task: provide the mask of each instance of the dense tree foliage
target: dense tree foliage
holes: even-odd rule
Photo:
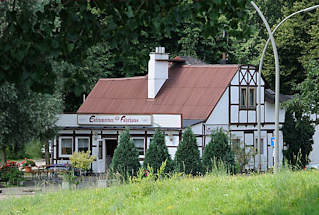
[[[65,1],[61,0],[49,1],[24,0],[18,1],[11,0],[1,2],[0,12],[2,24],[0,44],[2,48],[0,52],[1,57],[0,63],[1,67],[0,82],[6,81],[20,85],[29,85],[33,91],[50,91],[58,78],[63,80],[63,92],[66,104],[65,111],[75,111],[81,103],[81,94],[90,92],[93,82],[100,77],[116,77],[137,75],[145,73],[149,52],[156,46],[165,46],[173,55],[177,55],[185,47],[185,43],[179,42],[191,35],[194,28],[199,30],[199,44],[189,48],[194,48],[199,57],[205,60],[209,56],[218,56],[213,50],[209,53],[201,52],[215,47],[217,43],[207,43],[217,37],[224,24],[218,21],[222,15],[230,20],[227,24],[228,28],[232,27],[245,20],[247,13],[245,9],[246,0],[217,1],[166,1],[162,0],[155,3],[147,1]],[[244,36],[247,28],[237,31],[228,32],[232,35]],[[94,63],[97,57],[100,63]]]
[[[215,165],[219,165],[220,161],[221,162],[225,165],[228,170],[232,170],[234,167],[235,162],[234,157],[234,153],[231,148],[229,138],[222,128],[220,128],[211,132],[210,138],[211,138],[210,142],[206,145],[204,149],[202,158],[204,167],[207,171],[211,171],[214,166]]]
[[[168,152],[167,146],[165,142],[165,137],[163,132],[158,129],[156,129],[155,133],[149,147],[146,152],[144,162],[143,164],[146,169],[149,165],[156,173],[160,168],[162,164],[162,163],[166,161],[166,164],[164,172],[167,173],[171,171],[173,167],[172,165],[173,165],[171,158]]]
[[[0,144],[1,162],[6,161],[6,151],[9,151],[11,155],[19,155],[19,152],[23,151],[24,145],[36,137],[52,137],[52,132],[55,128],[54,124],[58,113],[62,110],[61,103],[61,99],[59,95],[53,95],[37,93],[27,89],[21,90],[17,90],[14,84],[3,83],[0,88],[0,133]]]
[[[283,153],[289,164],[297,168],[304,168],[307,163],[308,165],[309,159],[309,155],[312,150],[312,146],[313,142],[312,135],[313,137],[315,131],[313,123],[311,121],[309,116],[303,114],[303,110],[299,107],[299,111],[294,111],[298,109],[297,107],[293,108],[289,108],[286,112],[284,125],[282,129],[283,133],[284,142],[287,146],[287,149],[283,151]]]
[[[196,138],[191,129],[189,127],[185,129],[185,130],[182,137],[182,140],[178,146],[177,149],[175,156],[175,160],[176,170],[179,171],[183,172],[187,174],[197,175],[201,173],[202,173],[202,166],[200,158],[200,153],[197,144]]]
[[[128,176],[131,176],[136,174],[140,166],[138,155],[139,157],[139,155],[137,150],[132,139],[130,137],[129,130],[127,127],[120,136],[119,144],[116,148],[114,152],[114,155],[112,159],[111,167],[111,171],[116,174],[117,173],[121,174],[126,180]]]
[[[307,66],[313,59],[319,57],[318,47],[319,45],[319,14],[317,9],[313,11],[299,14],[291,18],[277,30],[277,32],[275,36],[279,55],[280,65],[280,76],[281,92],[285,94],[293,94],[297,92],[296,85],[302,82],[307,75]],[[319,0],[303,0],[301,1],[296,1],[290,4],[285,4],[286,6],[282,7],[282,11],[284,18],[294,12],[301,10],[319,3]],[[264,74],[270,85],[273,87],[275,75],[274,74],[274,60],[271,47],[269,48],[265,59]],[[280,19],[276,22],[279,23]]]

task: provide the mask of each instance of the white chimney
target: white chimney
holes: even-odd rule
[[[150,53],[150,59],[148,63],[148,98],[152,99],[156,97],[157,94],[165,82],[168,78],[168,61],[169,57],[168,53],[165,53],[165,48],[163,47],[156,47],[156,51]]]

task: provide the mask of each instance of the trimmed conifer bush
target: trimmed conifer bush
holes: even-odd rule
[[[139,157],[139,155],[138,151],[134,145],[134,143],[132,139],[130,139],[129,129],[128,128],[120,135],[120,139],[118,147],[115,149],[114,154],[111,165],[111,171],[114,173],[119,173],[125,178],[132,175],[136,175],[137,172],[140,166],[138,155]]]
[[[192,131],[190,127],[187,127],[184,133],[183,132],[182,140],[179,145],[177,149],[177,151],[175,155],[175,162],[176,170],[185,172],[187,174],[197,175],[201,173],[202,173],[202,165],[200,159],[200,153],[196,142],[196,138]]]
[[[218,165],[221,161],[223,164],[228,170],[232,170],[234,167],[235,160],[234,156],[234,152],[232,150],[229,139],[227,135],[223,130],[224,129],[220,128],[212,132],[210,136],[212,140],[206,145],[204,149],[202,158],[204,167],[206,171],[211,171],[213,166],[217,165],[218,168]],[[212,162],[216,162],[215,164]]]
[[[165,137],[163,133],[158,129],[156,129],[155,133],[147,151],[145,157],[144,163],[144,167],[147,168],[148,165],[153,168],[154,172],[157,172],[160,168],[162,164],[166,160],[167,160],[165,170],[164,172],[167,173],[171,171],[172,169],[172,161],[170,156],[168,152],[168,149],[165,143]]]

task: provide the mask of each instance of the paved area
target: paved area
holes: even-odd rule
[[[39,177],[38,175],[34,175],[30,173],[25,173],[23,186],[9,187],[0,188],[1,191],[0,196],[0,200],[11,198],[14,198],[26,196],[32,196],[38,193],[53,192],[58,191],[62,189],[62,182],[63,178],[60,174],[53,177],[47,177],[45,174],[44,177]],[[105,179],[106,176],[85,176],[81,178],[81,182],[78,184],[76,189],[81,189],[97,187],[101,187],[97,181]],[[45,160],[35,160],[37,166],[45,165]]]

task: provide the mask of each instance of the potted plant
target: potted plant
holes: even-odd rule
[[[8,161],[2,166],[0,166],[0,180],[7,183],[15,185],[19,185],[21,181],[22,183],[23,177],[23,171],[22,173],[19,169],[19,163],[14,161]]]
[[[35,166],[35,162],[31,159],[29,159],[25,158],[24,161],[21,162],[22,167],[25,169],[25,172],[31,172],[32,167]]]

